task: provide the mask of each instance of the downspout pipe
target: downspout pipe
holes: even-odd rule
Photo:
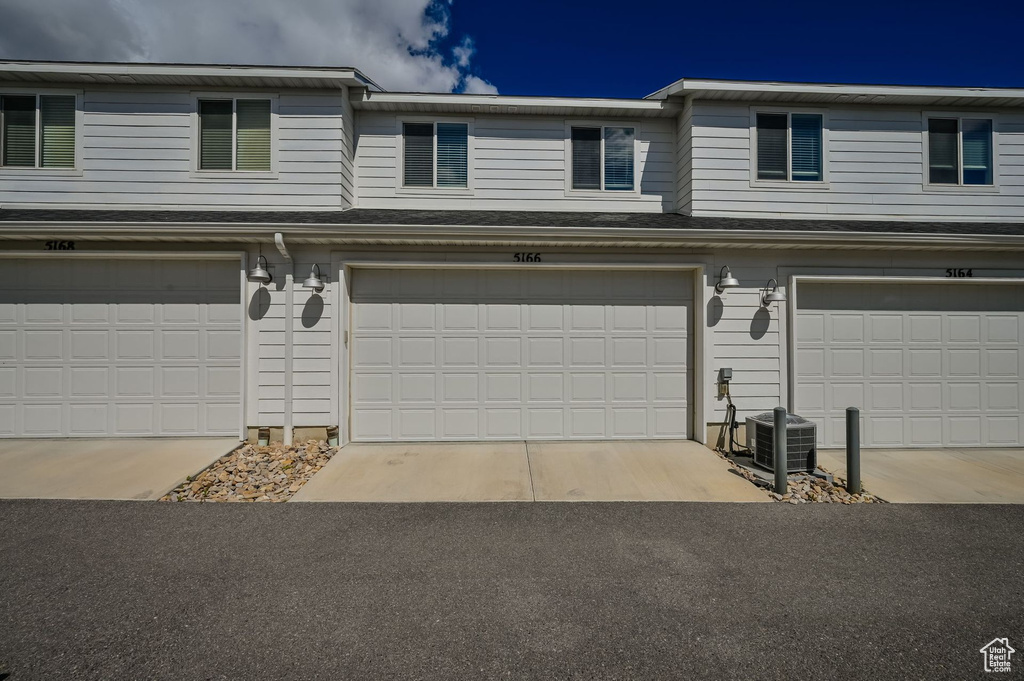
[[[294,261],[285,244],[283,233],[277,232],[274,236],[274,242],[276,247],[289,266],[285,273],[285,348],[284,355],[283,444],[289,446],[293,444],[293,351],[294,303]]]

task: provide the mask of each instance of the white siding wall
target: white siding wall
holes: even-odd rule
[[[542,210],[636,212],[671,212],[675,210],[676,181],[676,122],[670,119],[648,119],[624,122],[635,124],[639,141],[638,178],[640,195],[610,192],[605,196],[574,197],[566,193],[566,119],[552,117],[519,117],[477,116],[473,121],[474,140],[471,146],[471,190],[462,194],[401,190],[400,115],[359,111],[357,122],[356,165],[358,206],[364,208]]]
[[[10,206],[30,204],[120,208],[135,207],[155,208],[337,209],[348,207],[351,193],[351,168],[346,156],[346,142],[341,122],[348,98],[341,94],[279,94],[278,104],[278,175],[274,180],[202,179],[193,174],[191,113],[196,96],[187,91],[174,92],[113,90],[84,92],[79,164],[80,174],[61,174],[38,170],[3,169],[0,178],[0,203]]]
[[[324,276],[330,275],[330,255],[327,249],[294,253],[295,275],[292,289],[293,305],[291,324],[292,334],[293,426],[337,426],[331,403],[337,397],[336,354],[332,332],[332,317],[335,313],[333,282],[329,282],[320,295],[302,287],[302,282],[309,274],[315,260]],[[250,332],[250,379],[254,386],[249,392],[251,402],[247,411],[247,426],[280,426],[284,424],[286,389],[286,358],[288,321],[286,315],[286,276],[290,267],[279,255],[264,248],[263,253],[270,263],[274,280],[269,286],[248,285],[247,313]],[[254,263],[257,253],[251,251],[250,258]]]
[[[692,214],[705,216],[722,215],[756,217],[855,218],[894,219],[962,219],[1019,220],[1024,214],[1024,112],[995,114],[998,190],[925,191],[923,109],[853,107],[828,109],[828,162],[830,186],[827,190],[796,186],[782,189],[751,186],[750,106],[745,104],[723,104],[697,102],[693,105],[692,152]]]
[[[703,376],[705,392],[711,399],[706,413],[708,422],[724,422],[726,402],[714,396],[718,369],[730,366],[734,371],[731,390],[741,424],[744,418],[787,404],[786,354],[788,319],[787,303],[774,303],[767,312],[760,307],[760,290],[770,278],[778,278],[780,290],[787,290],[789,274],[944,277],[946,267],[974,268],[974,277],[1024,276],[1020,255],[983,253],[910,253],[903,251],[886,252],[738,250],[716,251],[707,269],[707,286],[713,289],[722,265],[729,265],[734,276],[740,280],[742,287],[728,290],[717,305],[711,289],[706,321],[710,332],[708,339],[713,365],[711,375]],[[702,378],[697,374],[698,390]]]

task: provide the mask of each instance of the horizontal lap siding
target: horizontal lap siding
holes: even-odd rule
[[[292,410],[294,427],[338,425],[334,407],[338,392],[335,339],[331,331],[335,312],[333,282],[328,282],[323,292],[318,295],[302,286],[314,262],[318,263],[323,277],[329,274],[330,253],[323,250],[295,254],[293,294],[292,341]],[[256,382],[256,410],[249,409],[249,426],[281,426],[284,422],[286,391],[286,292],[284,286],[290,266],[277,253],[264,250],[263,255],[267,257],[274,280],[262,293],[256,293],[260,287],[249,284],[249,314],[251,332],[255,337],[255,366],[250,371],[250,378]],[[257,294],[270,303],[261,307],[251,302]],[[250,253],[250,259],[255,260],[257,253]]]
[[[97,207],[236,208],[259,209],[289,208],[334,209],[350,206],[352,174],[342,122],[347,100],[342,94],[283,94],[278,97],[277,138],[278,175],[273,179],[205,179],[193,176],[191,113],[195,96],[187,92],[157,92],[87,91],[83,98],[83,121],[78,162],[81,174],[59,175],[42,170],[19,172],[6,171],[0,189],[0,204],[88,205]]]
[[[433,194],[428,190],[412,192],[401,189],[400,116],[360,111],[355,156],[358,206],[367,208],[536,210],[662,212],[675,210],[677,152],[675,122],[671,120],[646,120],[636,123],[639,142],[638,165],[639,196],[608,192],[606,196],[579,198],[566,195],[565,119],[542,117],[474,117],[473,122],[473,150],[470,157],[472,190],[464,194]]]
[[[928,219],[1013,219],[1024,215],[1024,114],[999,113],[996,117],[998,191],[970,191],[937,192],[924,190],[923,111],[914,109],[850,108],[828,110],[828,150],[829,190],[802,188],[780,189],[751,186],[750,107],[745,105],[719,105],[698,102],[693,106],[691,154],[692,178],[692,212],[696,215],[729,215],[747,217],[807,217]]]

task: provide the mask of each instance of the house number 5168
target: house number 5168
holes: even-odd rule
[[[514,262],[541,262],[541,253],[515,253],[513,259]]]

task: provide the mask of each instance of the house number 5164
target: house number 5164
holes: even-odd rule
[[[946,278],[966,278],[973,277],[973,269],[957,268],[948,268],[946,271]]]
[[[515,253],[513,259],[514,262],[541,262],[541,253]]]

